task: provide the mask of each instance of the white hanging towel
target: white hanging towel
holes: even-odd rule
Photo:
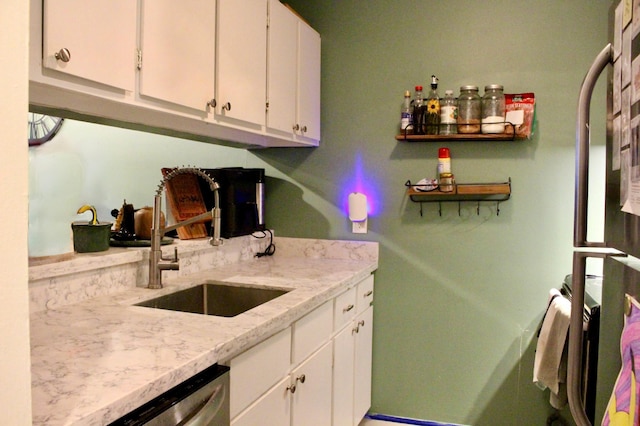
[[[543,390],[549,387],[551,394],[550,403],[556,408],[562,408],[566,398],[560,394],[566,392],[564,385],[566,381],[566,356],[563,355],[569,327],[571,310],[571,302],[560,294],[557,289],[551,289],[549,295],[549,303],[538,338],[534,363],[533,382]]]

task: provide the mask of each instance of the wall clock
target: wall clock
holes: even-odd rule
[[[62,124],[63,120],[62,118],[29,112],[28,123],[28,135],[29,146],[35,146],[40,145],[52,139],[59,130]]]

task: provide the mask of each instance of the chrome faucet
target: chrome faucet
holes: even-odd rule
[[[158,289],[162,288],[162,270],[179,270],[179,261],[176,247],[173,259],[166,259],[162,257],[161,242],[163,236],[167,233],[180,227],[211,218],[212,222],[211,227],[212,237],[209,243],[214,246],[222,245],[222,241],[220,237],[220,221],[219,194],[218,196],[219,185],[213,179],[200,169],[189,167],[175,168],[164,177],[155,193],[153,211],[153,219],[151,231],[151,248],[149,260],[149,277],[148,288],[153,289]],[[214,206],[212,210],[170,226],[162,228],[161,221],[162,192],[167,182],[180,174],[194,174],[204,179],[209,185],[214,194]]]

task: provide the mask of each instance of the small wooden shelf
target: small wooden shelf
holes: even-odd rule
[[[441,216],[441,202],[459,202],[459,214],[461,202],[476,202],[478,205],[478,210],[481,202],[497,202],[497,214],[499,214],[499,203],[509,199],[511,195],[511,178],[507,182],[491,183],[459,183],[453,185],[453,191],[449,192],[443,192],[438,189],[430,191],[421,191],[416,189],[418,185],[412,184],[409,180],[405,184],[407,190],[407,194],[411,201],[420,203],[420,215],[423,216],[422,203],[429,202],[436,202],[440,203],[439,212]]]
[[[395,138],[397,141],[408,142],[442,142],[471,141],[513,141],[524,140],[527,138],[516,136],[511,132],[507,133],[497,134],[462,134],[440,135],[416,135],[410,134],[406,135],[402,134],[396,135]]]

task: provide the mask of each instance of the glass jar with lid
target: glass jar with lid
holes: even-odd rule
[[[458,133],[471,134],[480,133],[481,115],[481,98],[478,93],[478,87],[472,85],[460,86],[460,93],[458,101],[457,129]]]
[[[493,84],[485,86],[485,92],[482,101],[482,133],[488,133],[493,134],[504,133],[505,129],[505,98],[502,85]]]

